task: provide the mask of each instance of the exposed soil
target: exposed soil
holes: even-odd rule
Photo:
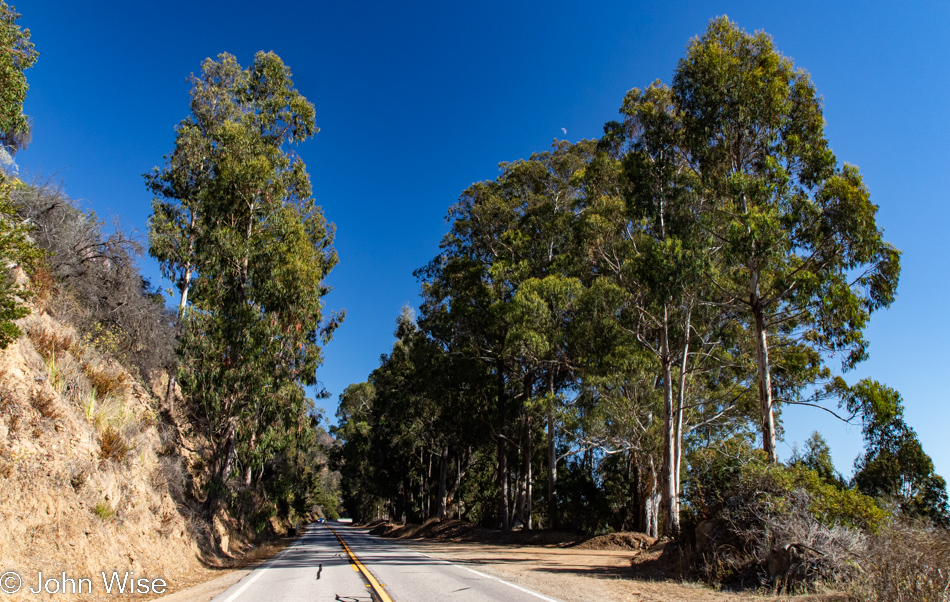
[[[0,571],[17,571],[27,587],[4,599],[59,600],[89,599],[88,594],[27,594],[42,571],[44,580],[66,572],[71,579],[90,578],[101,584],[100,571],[134,572],[137,578],[163,578],[169,593],[214,578],[274,554],[285,542],[253,547],[250,536],[226,513],[220,510],[210,522],[192,494],[206,459],[184,447],[167,405],[155,397],[94,341],[80,336],[75,329],[38,309],[18,323],[25,334],[0,352],[0,533]],[[286,535],[288,526],[275,520],[265,532],[274,536]],[[165,391],[163,383],[152,383],[152,390]],[[191,449],[202,447],[189,440]]]

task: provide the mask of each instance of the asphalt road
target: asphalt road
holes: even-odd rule
[[[369,536],[365,532],[347,525],[333,523],[329,525],[313,524],[297,541],[217,597],[211,602],[272,602],[285,601],[330,602],[418,602],[444,601],[475,602],[558,602],[553,598],[539,594],[468,568],[433,558],[397,545],[391,541]]]

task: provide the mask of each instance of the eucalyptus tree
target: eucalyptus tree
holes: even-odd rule
[[[21,142],[29,134],[29,122],[23,111],[28,85],[23,71],[34,64],[37,54],[31,41],[29,30],[20,28],[16,23],[20,15],[4,1],[0,0],[0,152],[15,153]],[[11,183],[7,181],[4,171],[0,170],[0,256],[6,265],[29,268],[41,255],[29,237],[30,227],[18,218],[16,209],[10,200]],[[5,268],[0,273],[0,348],[5,347],[19,336],[20,331],[13,321],[28,314],[29,310],[21,303],[26,291],[14,281]]]
[[[311,407],[301,387],[316,384],[316,370],[322,361],[321,345],[328,342],[343,316],[324,316],[322,298],[330,291],[323,281],[338,260],[332,246],[333,229],[314,202],[305,165],[291,147],[315,134],[314,108],[293,86],[290,71],[275,54],[260,52],[246,70],[229,54],[205,61],[200,75],[192,78],[192,114],[179,125],[176,147],[163,167],[146,178],[157,197],[150,225],[150,252],[179,288],[184,327],[180,345],[182,390],[196,409],[214,452],[215,474],[220,483],[228,481],[237,462],[243,466],[246,485],[262,470],[265,456],[287,445],[297,418]]]
[[[375,467],[371,460],[371,437],[375,423],[373,409],[375,398],[375,387],[369,381],[349,385],[340,396],[338,408],[336,413],[337,425],[331,428],[331,433],[340,444],[335,460],[342,477],[342,487],[343,503],[354,519],[363,521],[373,518],[381,518],[382,500],[376,486]]]
[[[4,1],[0,0],[0,148],[5,149],[11,154],[15,153],[29,137],[30,129],[29,118],[22,112],[29,86],[23,72],[34,65],[38,55],[31,40],[30,30],[21,28],[16,22],[22,16]]]
[[[690,165],[699,178],[698,195],[702,227],[716,242],[711,280],[719,308],[744,316],[754,334],[763,450],[776,461],[774,411],[776,382],[770,337],[778,337],[797,350],[784,366],[787,378],[782,385],[783,401],[795,401],[805,386],[828,372],[820,368],[820,354],[844,353],[843,368],[848,370],[867,356],[863,329],[873,311],[889,305],[894,299],[900,268],[898,251],[884,240],[875,220],[877,210],[856,166],[839,165],[825,138],[821,101],[808,74],[777,51],[770,36],[761,31],[751,36],[723,16],[712,21],[704,34],[692,40],[674,75],[672,93]]]
[[[691,346],[704,331],[697,323],[703,271],[707,269],[708,238],[698,226],[695,216],[697,209],[696,178],[683,147],[682,126],[671,90],[658,82],[643,90],[631,89],[622,106],[623,123],[608,123],[600,157],[591,166],[590,175],[595,184],[584,207],[584,227],[589,255],[595,264],[591,272],[611,294],[604,297],[622,335],[616,340],[619,348],[635,345],[654,355],[657,361],[656,385],[660,387],[663,404],[663,459],[660,474],[664,532],[674,535],[679,532],[679,485],[687,376],[690,370]]]
[[[931,457],[924,452],[916,433],[904,420],[902,397],[897,391],[872,379],[863,379],[851,388],[839,381],[835,384],[842,390],[842,404],[852,413],[862,417],[862,431],[865,441],[865,452],[855,460],[856,471],[852,481],[862,493],[896,504],[901,512],[909,516],[923,516],[944,527],[950,527],[950,513],[947,484],[944,478],[935,473]]]

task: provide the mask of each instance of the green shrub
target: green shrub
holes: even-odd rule
[[[93,513],[95,514],[104,521],[110,521],[115,518],[116,514],[110,504],[104,500],[100,500],[93,509]]]

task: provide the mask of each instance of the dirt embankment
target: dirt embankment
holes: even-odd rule
[[[61,576],[72,579],[91,578],[94,593],[103,593],[102,572],[135,573],[135,578],[162,579],[167,593],[220,575],[218,569],[243,564],[235,559],[252,547],[228,515],[220,514],[208,524],[190,493],[195,486],[191,474],[201,474],[202,456],[181,447],[179,434],[162,405],[107,352],[109,341],[82,337],[72,328],[41,312],[19,321],[24,336],[0,352],[0,534],[0,570],[18,572],[22,589],[6,599],[53,600],[81,599],[71,594],[68,581],[65,593],[47,591],[62,588]],[[28,589],[36,589],[40,572],[44,581],[55,576],[61,585],[50,584],[46,592],[31,595]],[[160,382],[152,390],[163,390]]]

